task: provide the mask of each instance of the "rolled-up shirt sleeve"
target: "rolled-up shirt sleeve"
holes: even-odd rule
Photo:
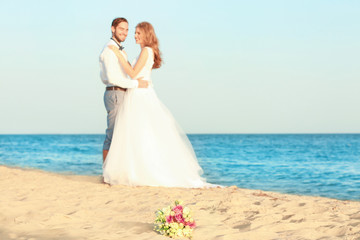
[[[100,58],[103,64],[103,69],[104,73],[103,73],[107,79],[107,84],[112,85],[119,86],[123,88],[137,88],[138,86],[138,82],[137,80],[133,80],[126,77],[124,75],[121,71],[123,71],[123,70],[119,64],[118,60],[115,54],[109,49],[104,51]]]

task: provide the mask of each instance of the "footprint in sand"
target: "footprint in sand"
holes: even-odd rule
[[[244,222],[240,224],[233,227],[235,229],[237,229],[241,232],[250,231],[251,227],[251,223],[249,222]]]

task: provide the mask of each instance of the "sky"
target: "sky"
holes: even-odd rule
[[[360,133],[360,2],[355,0],[328,0],[270,1],[266,0],[250,1],[235,0],[213,1],[171,0],[93,1],[89,0],[27,1],[2,1],[0,12],[0,134],[33,134],[104,133],[106,126],[106,113],[103,102],[104,86],[99,77],[99,54],[111,36],[110,25],[115,17],[126,17],[129,22],[129,35],[124,45],[130,60],[134,59],[141,50],[134,40],[134,32],[137,22],[148,21],[153,25],[159,40],[164,63],[162,67],[153,71],[152,81],[159,98],[169,109],[186,133]]]

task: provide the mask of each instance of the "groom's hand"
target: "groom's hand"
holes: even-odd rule
[[[147,88],[149,85],[149,81],[143,80],[141,79],[144,77],[139,78],[137,79],[138,83],[138,88]]]

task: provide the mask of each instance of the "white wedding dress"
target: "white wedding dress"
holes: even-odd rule
[[[116,118],[112,141],[108,154],[103,166],[103,172],[104,182],[114,185],[118,184],[134,186],[153,186],[176,187],[192,188],[207,187],[212,186],[201,177],[203,171],[199,165],[191,144],[186,135],[178,125],[171,114],[158,98],[152,86],[146,89],[137,88],[127,90],[124,99],[123,103],[120,107]],[[149,47],[144,47],[148,52],[148,58],[145,65],[136,78],[143,77],[144,80],[150,80],[154,57],[153,50]]]

